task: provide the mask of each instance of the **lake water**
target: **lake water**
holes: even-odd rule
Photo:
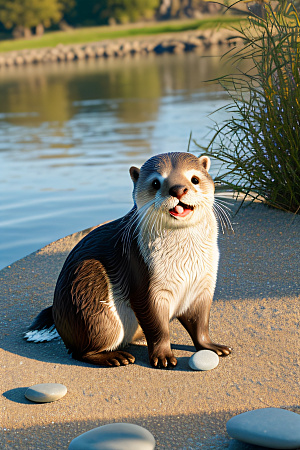
[[[226,95],[217,84],[208,84],[203,81],[220,76],[224,69],[219,57],[212,54],[185,53],[178,55],[167,54],[138,56],[121,59],[101,59],[55,64],[8,68],[0,71],[0,210],[0,269],[53,241],[72,233],[121,216],[132,207],[131,195],[132,185],[128,171],[131,165],[141,166],[144,161],[154,154],[172,151],[183,151],[187,149],[190,131],[199,143],[205,143],[204,138],[213,122],[207,115],[229,102]],[[190,151],[199,155],[199,150],[192,143]],[[214,120],[222,120],[224,113],[214,115]],[[213,166],[210,174],[215,175],[217,167]]]

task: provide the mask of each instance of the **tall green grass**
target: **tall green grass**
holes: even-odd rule
[[[271,206],[296,213],[300,213],[300,41],[300,20],[296,10],[290,3],[282,0],[274,10],[270,4],[265,4],[264,18],[251,16],[247,20],[247,26],[242,29],[245,46],[234,50],[230,57],[236,64],[249,59],[252,63],[252,70],[240,73],[236,76],[226,75],[218,80],[231,97],[231,103],[225,107],[227,117],[222,124],[215,124],[213,137],[206,148],[202,147],[206,154],[222,162],[222,170],[216,180],[236,192],[244,194],[244,200],[248,195],[252,200],[261,199]]]

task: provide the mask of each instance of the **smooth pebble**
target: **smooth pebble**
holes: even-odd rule
[[[276,408],[266,408],[249,411],[235,416],[228,421],[226,425],[228,434],[235,439],[247,443],[269,448],[280,449],[296,449],[300,447],[300,415],[287,410]]]
[[[155,446],[155,440],[152,434],[144,428],[134,424],[126,423],[113,423],[93,429],[79,436],[72,440],[69,446],[69,450],[128,450],[126,449],[135,450],[154,450]]]
[[[56,401],[66,395],[68,389],[63,384],[53,383],[47,383],[43,384],[39,384],[32,386],[27,389],[25,393],[25,397],[30,400],[37,403],[44,403]]]
[[[190,369],[204,371],[211,370],[218,366],[219,362],[219,358],[218,356],[215,352],[208,350],[200,350],[190,357],[189,362]]]

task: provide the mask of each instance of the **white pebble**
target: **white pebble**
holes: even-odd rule
[[[189,361],[189,365],[191,369],[200,371],[204,371],[211,370],[218,366],[219,363],[219,359],[218,355],[214,352],[210,350],[200,350],[190,357]]]

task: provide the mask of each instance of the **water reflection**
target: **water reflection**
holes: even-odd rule
[[[87,102],[95,99],[110,100],[110,110],[116,111],[118,118],[126,123],[149,120],[150,114],[155,121],[160,97],[171,92],[190,91],[203,87],[203,81],[220,76],[224,69],[218,57],[213,57],[211,51],[200,55],[193,53],[177,55],[138,55],[132,57],[90,60],[43,65],[31,65],[19,67],[10,67],[1,69],[0,74],[1,118],[6,114],[6,118],[10,123],[32,126],[42,122],[63,122],[72,118],[76,112],[76,101],[86,100],[82,104],[88,107],[92,105],[107,109],[107,102],[103,101],[92,103]],[[214,84],[206,84],[205,88],[206,92],[215,92],[219,88]],[[121,103],[111,101],[111,99],[124,99]],[[220,49],[216,48],[216,53],[220,53]]]
[[[0,141],[1,175],[0,184],[1,206],[0,237],[1,267],[58,238],[125,213],[131,206],[131,182],[127,171],[131,165],[140,165],[151,155],[162,152],[186,150],[190,130],[198,141],[202,141],[211,122],[207,115],[228,101],[225,95],[215,84],[207,84],[202,81],[220,76],[223,68],[219,58],[208,57],[204,58],[194,52],[180,55],[139,55],[122,59],[101,59],[55,64],[7,68],[0,71]]]

